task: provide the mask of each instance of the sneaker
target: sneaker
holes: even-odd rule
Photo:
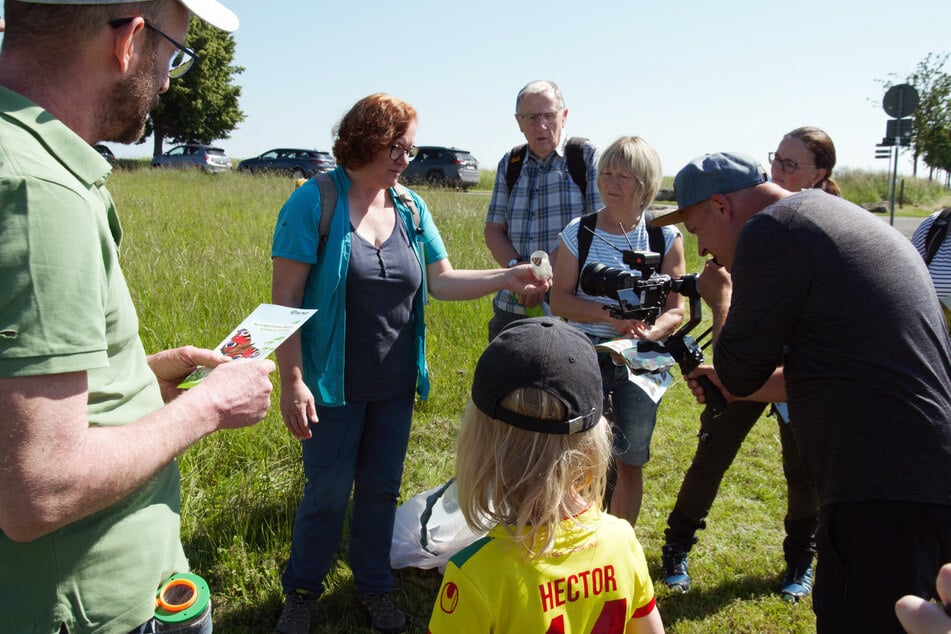
[[[677,590],[685,594],[690,588],[690,578],[688,572],[688,551],[679,544],[667,544],[662,547],[663,582],[670,590]]]
[[[814,569],[810,562],[804,566],[798,566],[788,565],[783,577],[779,590],[784,600],[795,603],[808,595],[811,591],[813,583]]]
[[[358,595],[358,600],[370,618],[372,627],[378,631],[387,634],[394,634],[402,631],[406,623],[406,615],[393,605],[384,593],[367,593]]]
[[[317,603],[319,596],[317,592],[299,589],[285,595],[285,601],[282,611],[275,628],[275,634],[309,634],[312,612]]]

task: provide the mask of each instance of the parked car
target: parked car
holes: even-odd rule
[[[107,160],[112,167],[117,167],[117,160],[114,154],[108,146],[101,144],[96,144],[92,147],[106,160]]]
[[[337,166],[334,157],[328,152],[304,149],[279,148],[270,150],[256,157],[241,161],[238,165],[238,170],[242,172],[254,173],[261,172],[273,172],[289,174],[297,178],[311,177],[318,173],[331,171]]]
[[[465,190],[479,182],[479,163],[468,151],[452,147],[428,146],[417,147],[417,154],[404,171],[401,178],[406,184],[428,183],[435,186],[445,186],[458,187]]]
[[[152,168],[164,167],[187,168],[202,168],[205,172],[214,173],[226,172],[232,168],[231,161],[226,155],[223,149],[206,145],[194,144],[184,144],[172,148],[160,156],[153,157],[151,164]]]

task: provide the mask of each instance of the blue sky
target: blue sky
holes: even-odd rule
[[[882,79],[907,76],[929,52],[951,51],[951,0],[868,1],[814,0],[704,2],[664,0],[611,2],[596,0],[529,2],[451,2],[427,0],[393,3],[353,0],[331,3],[320,0],[223,0],[241,17],[235,62],[247,69],[237,80],[243,87],[241,106],[248,117],[230,137],[219,142],[233,158],[245,158],[278,146],[331,148],[331,128],[355,101],[373,92],[388,92],[411,102],[420,113],[416,145],[451,145],[470,150],[484,166],[492,169],[506,150],[523,141],[513,116],[515,93],[531,79],[548,78],[561,85],[569,109],[567,134],[587,136],[603,147],[622,135],[640,135],[657,148],[668,176],[699,153],[723,150],[743,151],[765,162],[784,132],[804,124],[825,128],[837,145],[839,167],[884,169],[887,162],[874,159],[874,146],[885,132]],[[150,144],[115,149],[122,156],[144,156],[152,149]]]

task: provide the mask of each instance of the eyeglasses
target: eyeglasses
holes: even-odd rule
[[[800,166],[811,167],[815,167],[815,165],[798,163],[790,159],[783,158],[775,152],[770,152],[768,156],[770,164],[780,163],[781,168],[784,173],[791,174],[798,170]]]
[[[543,121],[548,124],[552,124],[561,113],[558,110],[534,114],[517,114],[518,118],[522,121],[531,125],[537,125],[539,121]]]
[[[389,147],[389,156],[392,161],[397,161],[404,155],[410,159],[414,158],[416,156],[417,150],[416,146],[412,146],[408,148],[404,148],[401,144],[395,143]]]
[[[179,51],[170,59],[168,74],[169,78],[174,79],[182,77],[199,57],[194,50],[180,43],[153,25],[146,19],[144,23],[146,27],[154,31],[176,47]],[[129,17],[110,21],[109,24],[114,29],[119,28],[133,21],[135,17]]]

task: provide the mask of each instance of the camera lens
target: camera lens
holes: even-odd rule
[[[594,296],[607,297],[618,300],[618,289],[633,288],[641,277],[627,270],[607,266],[600,263],[591,263],[584,267],[580,281],[580,287],[587,295]]]

